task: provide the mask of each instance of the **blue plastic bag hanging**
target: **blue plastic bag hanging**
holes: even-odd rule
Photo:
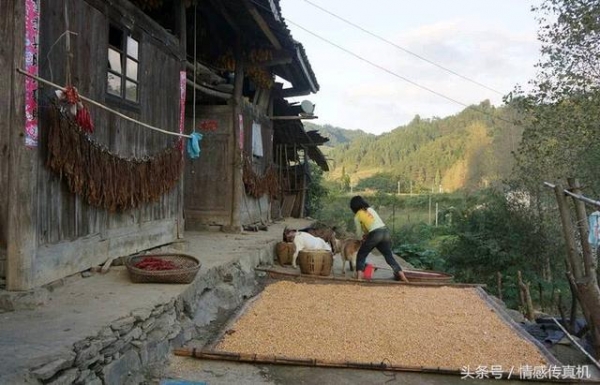
[[[200,146],[200,142],[202,139],[202,134],[195,132],[194,132],[190,134],[190,138],[188,140],[187,147],[187,151],[188,155],[191,159],[195,159],[199,157],[201,151]]]

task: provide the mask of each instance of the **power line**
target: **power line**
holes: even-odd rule
[[[399,45],[352,22],[332,12],[309,0],[302,0],[314,7],[342,21],[347,24],[368,34],[402,51],[439,68],[445,71],[486,89],[501,95],[505,94],[504,93],[483,84],[475,80],[465,76],[439,64],[431,60],[417,54]]]
[[[420,84],[399,74],[357,54],[344,47],[298,24],[286,17],[285,22],[293,25],[321,40],[372,66],[381,70],[415,86],[464,107],[469,108],[495,119],[496,119],[515,125],[519,125],[518,123],[499,116],[495,116],[475,106],[467,104]],[[255,5],[270,12],[272,12],[271,8],[267,8],[253,0],[251,0]]]
[[[299,28],[323,41],[324,41],[349,54],[360,60],[365,62],[398,78],[407,82],[419,88],[423,89],[427,91],[450,101],[457,104],[461,105],[465,107],[471,107],[467,104],[462,102],[420,84],[414,81],[396,73],[353,52],[341,46],[336,43],[321,36],[294,22],[288,18],[284,19],[289,23]]]
[[[457,104],[467,108],[470,108],[483,114],[502,121],[515,125],[519,123],[497,116],[495,116],[475,106],[467,104],[451,97],[445,95],[439,92],[420,84],[397,73],[367,59],[317,34],[298,24],[286,17],[285,21],[299,28],[321,40],[345,52],[350,55],[400,79],[405,81],[417,87]]]

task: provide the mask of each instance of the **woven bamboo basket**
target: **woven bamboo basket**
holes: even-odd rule
[[[294,244],[291,242],[279,242],[276,246],[276,253],[278,261],[280,265],[288,265],[292,263],[292,259],[294,251]]]
[[[186,284],[192,282],[200,269],[201,265],[199,260],[192,256],[184,254],[176,254],[171,253],[167,254],[157,254],[137,256],[132,256],[127,259],[125,264],[130,276],[131,281],[135,283],[165,283]],[[138,268],[134,265],[147,257],[151,257],[173,262],[179,268],[170,270],[159,270],[151,271]]]
[[[333,262],[333,256],[331,252],[326,250],[303,250],[299,252],[297,259],[300,270],[302,274],[328,276],[331,274]]]

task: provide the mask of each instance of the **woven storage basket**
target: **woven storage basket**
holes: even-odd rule
[[[131,281],[135,283],[168,283],[185,284],[193,281],[201,266],[200,261],[194,257],[189,255],[168,253],[170,254],[155,254],[139,256],[132,256],[126,259],[126,267],[129,272]],[[172,262],[181,268],[169,270],[156,270],[152,271],[136,268],[134,265],[148,257],[161,259]]]
[[[288,265],[292,263],[292,259],[294,251],[294,244],[291,242],[279,242],[276,246],[276,253],[278,261],[280,265]]]
[[[303,250],[299,252],[297,260],[302,274],[329,276],[331,273],[333,262],[333,256],[331,252],[326,250]]]

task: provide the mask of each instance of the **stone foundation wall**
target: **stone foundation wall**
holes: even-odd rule
[[[257,284],[254,267],[260,264],[273,263],[275,241],[261,250],[256,251],[231,264],[214,268],[198,277],[178,298],[150,309],[135,309],[127,316],[117,320],[103,328],[97,335],[89,337],[74,344],[72,351],[59,354],[51,361],[30,371],[33,382],[56,385],[71,384],[102,385],[117,385],[139,384],[166,366],[168,357],[172,348],[180,346],[206,332],[208,324],[217,319],[221,310],[231,310],[237,308],[249,297],[255,294]]]

